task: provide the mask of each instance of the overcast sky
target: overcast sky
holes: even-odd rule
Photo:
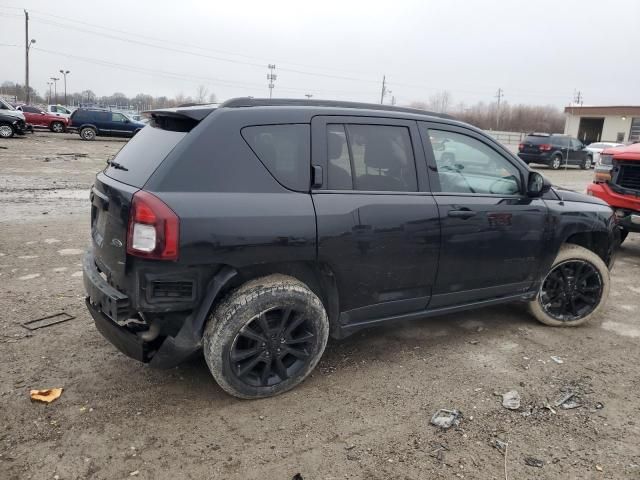
[[[305,93],[321,98],[379,102],[382,75],[399,104],[425,100],[438,91],[449,90],[455,103],[492,102],[498,88],[504,89],[504,100],[514,103],[567,105],[576,90],[581,90],[585,104],[640,104],[639,0],[472,0],[322,1],[238,0],[160,2],[148,0],[92,2],[37,0],[0,0],[0,79],[24,83],[24,7],[30,12],[30,36],[37,41],[31,53],[31,85],[44,95],[48,79],[61,69],[69,69],[68,91],[92,90],[99,96],[119,91],[131,96],[141,92],[156,95],[195,95],[198,85],[204,85],[221,100],[237,96],[268,96],[267,64],[276,64],[275,96],[303,98]]]

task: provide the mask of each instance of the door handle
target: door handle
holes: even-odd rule
[[[466,209],[463,209],[459,210],[451,210],[447,213],[449,217],[465,219],[470,218],[476,215],[476,212],[472,210]]]

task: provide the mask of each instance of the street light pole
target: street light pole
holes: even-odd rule
[[[70,72],[69,70],[62,70],[62,69],[58,71],[64,76],[64,101],[65,107],[67,104],[67,74],[71,73]]]
[[[53,82],[47,82],[49,92],[48,101],[49,104],[52,104],[52,95],[51,88],[53,84]]]
[[[56,105],[58,103],[57,90],[57,81],[61,78],[55,77],[50,77],[50,80],[52,80],[54,84],[55,101]]]

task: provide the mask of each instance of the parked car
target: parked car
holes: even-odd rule
[[[8,116],[12,116],[22,120],[26,122],[25,118],[22,112],[18,110],[12,105],[7,101],[1,98],[0,99],[0,112]]]
[[[48,105],[46,111],[57,116],[64,117],[68,119],[71,115],[72,111],[68,108],[60,105]]]
[[[576,165],[583,169],[589,169],[593,163],[593,153],[588,150],[580,140],[566,135],[539,133],[531,133],[526,136],[522,143],[519,144],[519,151],[518,155],[525,163],[544,164],[557,171],[561,166]]]
[[[14,115],[10,115],[6,110],[0,108],[0,138],[8,138],[12,137],[16,134],[21,135],[25,135],[27,128],[26,124],[24,120]]]
[[[597,198],[556,188],[481,130],[439,114],[381,105],[309,100],[270,100],[241,98],[218,105],[151,111],[151,124],[128,142],[97,177],[91,191],[91,245],[82,263],[87,305],[98,330],[124,354],[155,367],[171,367],[202,349],[212,375],[224,390],[240,398],[266,397],[287,391],[302,382],[319,362],[329,336],[340,339],[363,328],[399,320],[419,318],[509,302],[523,301],[537,320],[552,326],[578,326],[599,314],[609,293],[609,268],[613,263],[620,233],[612,209]],[[455,163],[437,156],[436,142],[456,152]]]
[[[132,120],[122,113],[114,112],[104,109],[90,108],[92,109],[79,108],[72,113],[70,119],[70,126],[75,129],[83,140],[94,140],[96,136],[127,137],[131,137],[140,131],[146,124]]]
[[[621,241],[624,241],[630,232],[640,232],[640,142],[628,146],[606,149],[600,154],[600,162],[595,166],[594,181],[587,188],[587,193],[608,203],[614,210],[621,229]]]
[[[605,149],[619,147],[625,145],[621,143],[607,142],[598,142],[592,143],[585,148],[592,153],[593,159],[593,166],[599,163],[600,156],[601,152]]]
[[[69,121],[67,118],[48,113],[38,107],[27,105],[22,105],[17,107],[24,115],[27,122],[28,123],[35,127],[41,127],[46,128],[56,133],[60,133],[65,132]]]

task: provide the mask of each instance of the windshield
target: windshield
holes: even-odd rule
[[[3,99],[0,98],[0,109],[11,110],[15,110],[15,108]]]
[[[550,136],[545,136],[530,135],[526,136],[525,141],[526,142],[536,145],[544,144],[549,143],[551,139]]]
[[[114,158],[112,162],[105,170],[106,175],[129,185],[141,188],[174,147],[186,136],[186,132],[177,132],[164,130],[150,126],[146,126],[139,131],[119,152]]]

